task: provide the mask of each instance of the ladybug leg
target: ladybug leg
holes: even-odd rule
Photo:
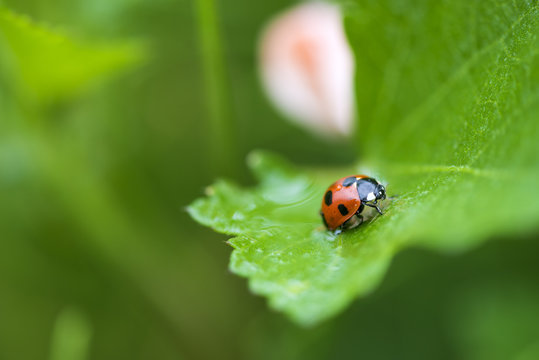
[[[353,216],[344,223],[341,226],[343,230],[346,230],[355,228],[362,224],[363,220],[363,218],[362,216],[357,214],[357,211]]]
[[[362,224],[364,222],[364,218],[363,217],[360,213],[360,211],[359,209],[356,213],[356,215],[358,219],[359,223],[358,222],[358,226]]]
[[[383,215],[383,213],[377,205],[378,204],[375,204],[365,203],[365,205],[370,207],[375,208],[380,215]]]

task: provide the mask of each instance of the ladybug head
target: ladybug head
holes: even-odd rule
[[[385,187],[381,184],[374,178],[362,178],[357,181],[358,194],[362,202],[363,201],[369,202],[374,201],[375,203],[379,200],[383,200],[386,199],[386,192]]]
[[[381,184],[379,184],[376,186],[375,193],[376,200],[382,200],[386,199],[386,191],[385,187]]]

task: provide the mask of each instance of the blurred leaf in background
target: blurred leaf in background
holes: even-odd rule
[[[88,358],[89,353],[88,349],[91,337],[91,326],[82,314],[77,309],[67,308],[60,313],[56,321],[52,335],[51,356],[51,360],[82,360]]]
[[[19,92],[32,95],[42,101],[49,102],[60,97],[73,94],[89,82],[127,67],[134,63],[139,62],[142,56],[141,50],[133,44],[120,43],[116,44],[90,45],[79,43],[63,35],[54,32],[42,26],[35,25],[28,19],[13,13],[5,9],[0,9],[0,29],[2,36],[3,53],[6,58],[7,66],[3,73],[16,78],[11,80],[12,84],[26,86]]]

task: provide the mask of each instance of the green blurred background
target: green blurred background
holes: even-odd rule
[[[539,291],[536,234],[520,239],[498,239],[467,254],[444,256],[414,249],[398,255],[382,285],[371,295],[358,301],[337,318],[312,329],[302,329],[267,308],[263,299],[250,295],[245,281],[226,271],[230,249],[225,243],[226,238],[196,224],[183,209],[218,176],[227,176],[247,186],[253,182],[242,161],[253,148],[273,150],[300,164],[337,165],[354,160],[350,145],[337,145],[314,138],[283,120],[269,104],[259,86],[256,68],[256,38],[262,26],[272,15],[294,3],[286,0],[268,1],[229,0],[217,2],[229,93],[230,132],[235,146],[224,166],[216,166],[212,146],[210,112],[204,80],[195,2],[183,0],[91,0],[4,0],[1,4],[85,41],[128,39],[144,42],[147,54],[145,61],[131,70],[42,106],[13,97],[8,77],[1,76],[0,95],[0,289],[0,359],[318,359],[341,358],[396,359],[539,359]]]

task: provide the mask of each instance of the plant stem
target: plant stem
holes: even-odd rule
[[[233,138],[235,127],[233,123],[231,111],[231,103],[229,95],[225,65],[218,23],[215,0],[196,0],[196,12],[205,88],[205,93],[209,122],[209,161],[214,171],[221,175],[232,175],[236,168],[236,143]]]

